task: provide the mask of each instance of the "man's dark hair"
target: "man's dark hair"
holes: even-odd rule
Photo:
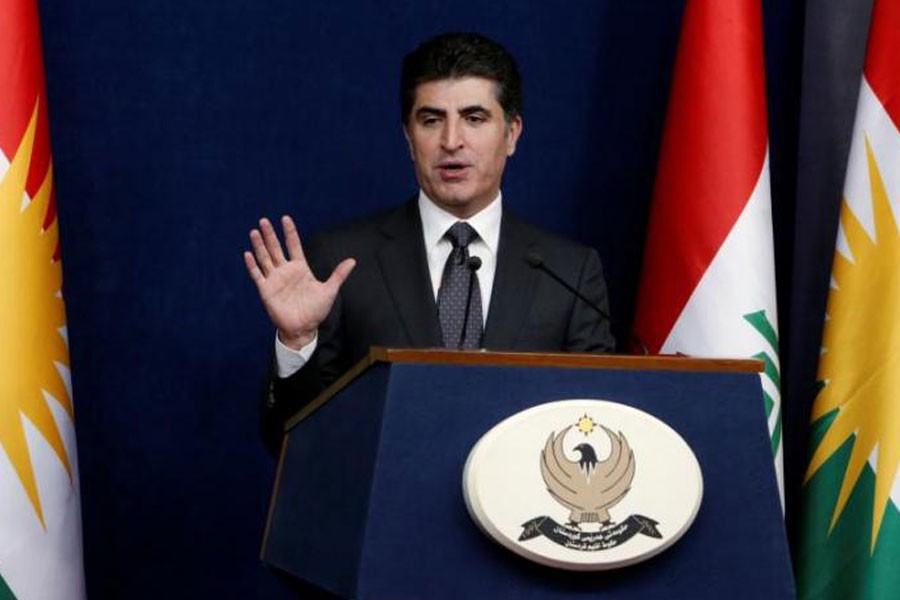
[[[467,77],[480,77],[492,80],[497,84],[497,100],[503,109],[507,123],[520,114],[522,107],[522,83],[518,68],[512,55],[499,44],[478,33],[449,33],[439,35],[424,42],[403,58],[401,80],[401,119],[404,125],[408,123],[415,100],[415,89],[421,84],[446,79],[455,79]]]

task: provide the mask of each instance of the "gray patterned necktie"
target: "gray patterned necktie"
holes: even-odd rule
[[[476,273],[467,265],[469,257],[468,244],[479,236],[469,224],[460,221],[451,226],[444,236],[451,241],[453,248],[445,264],[438,296],[438,309],[443,338],[444,347],[472,349],[480,347],[483,326],[482,307],[479,282]],[[469,301],[468,319],[466,319],[466,305]],[[466,324],[466,330],[463,336],[464,321]]]

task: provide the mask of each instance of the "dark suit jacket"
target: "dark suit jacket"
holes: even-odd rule
[[[316,276],[324,280],[341,260],[352,256],[358,263],[341,290],[332,311],[319,328],[317,348],[308,365],[287,379],[273,378],[262,411],[262,434],[273,449],[280,438],[284,421],[367,353],[370,346],[428,348],[443,345],[434,295],[430,281],[417,201],[411,201],[404,206],[315,237],[305,245],[306,256]],[[562,286],[528,264],[524,257],[530,252],[537,252],[548,266],[608,313],[608,298],[600,261],[594,250],[519,221],[504,208],[502,219],[496,269],[482,344],[488,350],[530,351],[610,352],[615,348],[608,322]]]

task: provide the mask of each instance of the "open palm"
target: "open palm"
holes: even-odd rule
[[[282,343],[296,350],[314,339],[319,325],[329,313],[340,288],[355,265],[355,260],[347,259],[341,262],[325,282],[318,281],[306,261],[296,226],[290,217],[286,216],[281,219],[288,256],[284,254],[281,244],[270,222],[264,218],[259,221],[259,229],[253,229],[250,233],[252,252],[244,251],[244,259],[249,275],[256,285],[265,309],[276,328]]]

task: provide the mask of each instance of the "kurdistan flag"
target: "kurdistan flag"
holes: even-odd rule
[[[811,456],[805,479],[801,542],[796,553],[797,582],[801,598],[900,598],[900,477],[900,281],[900,163],[900,0],[875,0],[868,45],[844,187],[818,375],[821,387],[812,410]]]
[[[759,0],[687,0],[657,172],[633,334],[652,353],[682,353],[693,357],[760,358],[765,364],[762,384],[779,489],[783,492],[778,343],[761,8]]]
[[[0,599],[41,600],[84,598],[78,477],[64,309],[61,293],[62,278],[53,187],[46,100],[36,0],[0,0]]]

